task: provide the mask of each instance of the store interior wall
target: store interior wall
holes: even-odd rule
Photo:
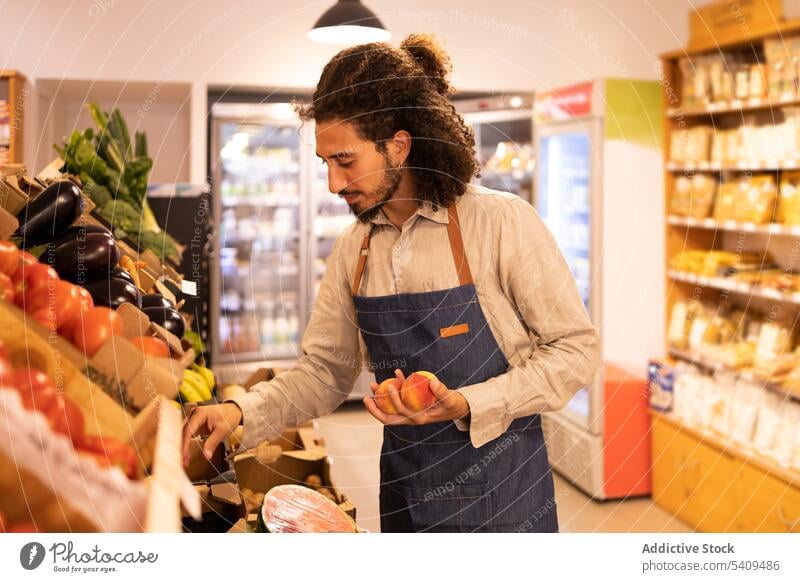
[[[69,3],[51,0],[35,3],[15,0],[0,7],[4,21],[17,23],[0,37],[0,54],[5,55],[3,68],[20,70],[32,80],[26,111],[28,118],[40,120],[35,82],[36,78],[132,81],[191,84],[191,99],[186,104],[191,129],[190,180],[202,180],[205,175],[205,98],[207,86],[313,87],[321,69],[338,48],[310,42],[304,35],[333,0],[301,0],[288,4],[271,1],[123,2],[116,0],[80,0]],[[659,53],[686,44],[691,0],[656,2],[652,0],[576,0],[550,1],[507,0],[489,3],[473,0],[450,2],[368,0],[366,4],[378,14],[397,40],[412,32],[435,32],[443,38],[454,62],[453,83],[463,91],[537,90],[604,76],[654,78]],[[26,161],[35,167],[47,161],[38,145],[43,122],[26,124]]]

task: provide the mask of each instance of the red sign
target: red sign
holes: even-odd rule
[[[556,121],[576,118],[590,114],[592,110],[592,98],[594,83],[590,81],[564,88],[535,94],[534,115],[536,121]]]

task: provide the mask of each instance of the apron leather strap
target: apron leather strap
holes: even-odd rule
[[[467,258],[465,252],[457,210],[455,204],[448,207],[449,220],[447,228],[451,251],[459,279],[460,285],[473,284],[473,279]],[[358,294],[366,264],[366,260],[369,253],[370,242],[372,231],[372,226],[363,240],[357,265],[354,279],[351,290],[353,297]]]
[[[473,280],[471,272],[464,248],[460,225],[456,205],[452,204],[448,209],[449,220],[447,227],[451,250],[461,285],[473,284]]]
[[[360,287],[361,282],[366,263],[366,260],[369,253],[370,240],[372,232],[372,225],[364,238],[361,247],[354,280],[352,287],[352,295],[356,296]]]

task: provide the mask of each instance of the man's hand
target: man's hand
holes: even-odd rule
[[[401,400],[399,391],[393,386],[389,389],[389,398],[399,414],[387,414],[380,410],[372,397],[365,397],[363,401],[368,411],[384,425],[420,425],[464,418],[470,413],[469,405],[465,397],[455,390],[450,390],[437,379],[430,382],[430,388],[436,398],[436,402],[421,412],[415,412],[407,408]],[[395,371],[395,376],[402,381],[406,380],[403,374],[399,369]],[[378,387],[378,383],[372,382],[371,388],[374,395]]]
[[[221,404],[204,406],[199,406],[193,409],[184,427],[183,440],[183,458],[184,466],[188,466],[189,460],[191,438],[197,434],[209,434],[204,444],[203,451],[206,458],[210,459],[218,445],[237,428],[242,419],[242,411],[237,405],[231,402]]]

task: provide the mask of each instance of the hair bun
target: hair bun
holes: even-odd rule
[[[433,35],[425,34],[411,34],[401,43],[400,48],[408,52],[435,86],[438,92],[444,96],[449,96],[453,91],[448,80],[448,76],[451,70],[451,62],[447,54]]]

